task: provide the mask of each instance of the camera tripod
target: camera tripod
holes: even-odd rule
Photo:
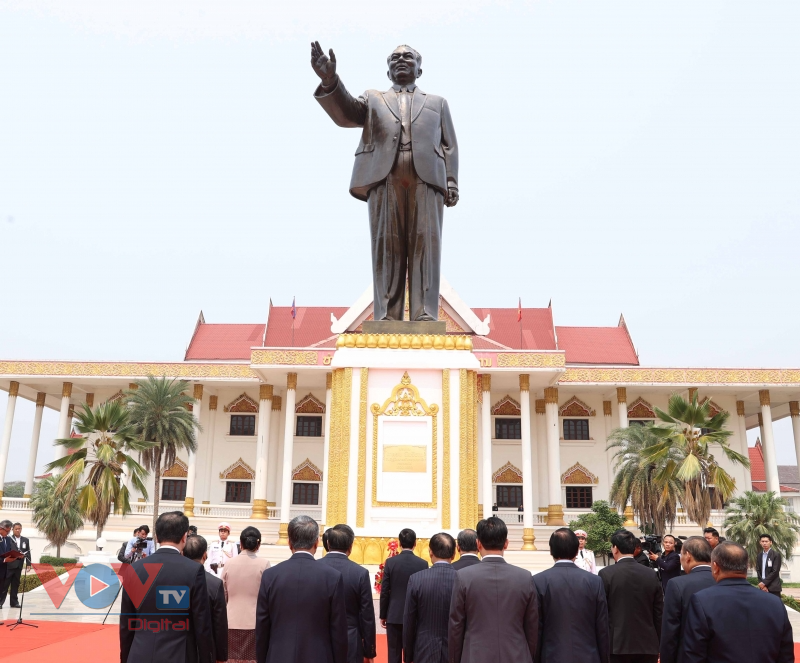
[[[23,621],[22,615],[24,606],[24,602],[26,593],[28,591],[24,591],[20,602],[19,615],[18,619],[12,623],[5,626],[10,627],[12,632],[16,627],[21,625],[36,628],[39,626]],[[23,577],[23,586],[25,586],[27,590],[26,583],[27,574],[30,564],[26,558],[25,560],[25,569]]]

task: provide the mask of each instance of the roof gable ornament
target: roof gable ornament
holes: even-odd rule
[[[724,408],[721,407],[712,400],[711,401],[707,396],[700,401],[701,406],[704,403],[709,402],[709,416],[713,417],[723,412],[725,412]]]
[[[492,477],[492,482],[496,484],[521,484],[523,481],[521,470],[509,462],[508,462],[494,473]]]
[[[179,458],[176,458],[172,465],[162,473],[162,478],[187,478],[188,474],[188,465]]]
[[[310,393],[309,393],[298,402],[294,411],[299,414],[323,414],[325,411],[325,405]]]
[[[638,397],[628,408],[628,412],[627,413],[628,419],[656,419],[656,415],[654,411],[653,406],[642,398]]]
[[[404,372],[400,383],[393,388],[391,396],[380,406],[375,402],[371,407],[372,414],[376,417],[380,415],[393,416],[431,416],[435,417],[439,409],[438,405],[434,404],[429,406],[420,396],[417,388],[412,383],[408,372]]]
[[[573,396],[559,408],[559,416],[566,417],[595,417],[597,412],[584,402],[575,396]]]
[[[491,408],[491,415],[520,416],[521,414],[520,403],[518,402],[509,395],[507,395],[502,398]]]
[[[219,474],[220,479],[231,480],[255,480],[255,472],[241,457],[227,468]]]
[[[225,413],[258,413],[259,407],[255,400],[249,397],[246,393],[243,393],[223,408]]]
[[[110,403],[124,400],[125,396],[122,390],[119,390],[118,392],[110,397],[106,400],[106,403]]]
[[[301,464],[294,468],[292,475],[292,480],[297,481],[308,481],[317,482],[322,481],[323,477],[322,471],[307,458]]]
[[[598,477],[594,475],[586,468],[579,463],[576,463],[565,472],[561,477],[561,484],[573,485],[576,484],[592,485],[598,483]]]

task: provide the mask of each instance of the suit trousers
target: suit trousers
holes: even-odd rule
[[[634,654],[635,655],[618,655],[610,654],[610,663],[657,663],[659,657],[656,655]]]
[[[4,604],[10,587],[11,599],[11,604],[15,606],[18,602],[17,594],[20,581],[20,570],[6,570],[6,576],[0,580],[0,607]]]
[[[408,278],[410,320],[438,320],[438,297],[439,293],[444,196],[442,192],[421,180],[414,169],[412,151],[400,150],[397,155],[393,169],[384,181],[370,190],[368,197],[374,288],[374,319],[404,320],[406,275]]]
[[[387,623],[386,627],[388,654],[388,663],[402,663],[403,643],[403,624],[391,624]]]

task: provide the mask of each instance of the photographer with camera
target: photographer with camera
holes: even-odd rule
[[[666,592],[667,583],[673,578],[678,577],[681,572],[680,554],[675,549],[676,546],[675,539],[672,535],[666,534],[662,540],[664,551],[660,556],[652,551],[648,553],[649,560],[658,571],[662,586],[662,590]]]
[[[151,555],[155,552],[155,547],[151,536],[149,538],[150,528],[146,525],[141,525],[134,533],[134,537],[130,539],[126,547],[124,557],[132,563],[133,562]]]

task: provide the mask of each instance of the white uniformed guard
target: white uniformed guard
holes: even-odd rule
[[[219,535],[219,539],[211,543],[208,550],[208,557],[204,565],[206,570],[220,577],[226,562],[239,554],[239,544],[229,539],[231,527],[227,522],[221,522],[218,527]]]
[[[574,530],[579,542],[579,550],[575,562],[577,566],[585,570],[594,574],[598,573],[594,554],[592,551],[585,548],[586,542],[588,536],[585,530]]]

